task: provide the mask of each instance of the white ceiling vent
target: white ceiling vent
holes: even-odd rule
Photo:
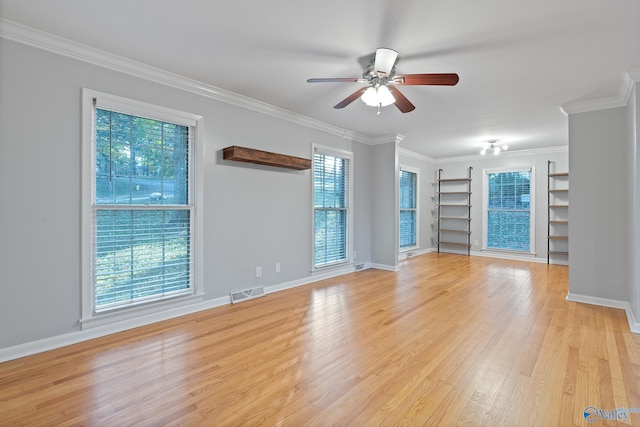
[[[265,295],[264,288],[262,287],[258,287],[256,288],[233,292],[230,293],[231,303],[236,303],[260,297]]]

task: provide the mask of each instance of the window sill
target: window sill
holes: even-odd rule
[[[324,266],[318,267],[313,267],[311,272],[312,276],[319,275],[330,274],[336,271],[339,271],[344,269],[348,269],[352,270],[354,267],[354,262],[351,260],[342,262],[329,264]]]
[[[204,301],[204,294],[197,294],[178,297],[162,301],[152,302],[142,305],[96,314],[90,317],[80,319],[81,330],[88,329],[101,326],[113,324],[124,321],[139,320],[172,310],[176,309]]]
[[[521,257],[527,257],[536,258],[536,252],[526,251],[512,250],[502,249],[488,248],[484,247],[480,249],[483,252],[497,254],[502,255],[506,255],[510,254],[514,256]]]

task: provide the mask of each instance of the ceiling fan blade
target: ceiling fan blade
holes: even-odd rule
[[[441,85],[454,86],[459,82],[459,78],[458,74],[452,73],[437,73],[433,74],[416,74],[396,75],[392,80],[393,83],[403,85]]]
[[[415,106],[396,88],[392,86],[388,86],[389,90],[393,95],[396,101],[395,102],[396,107],[403,113],[412,112],[415,108]]]
[[[316,83],[337,82],[348,82],[352,83],[363,82],[369,82],[365,79],[359,78],[312,78],[307,80],[308,83]]]
[[[392,70],[398,55],[398,52],[394,50],[385,48],[380,48],[376,51],[374,67],[374,72],[380,72],[386,75],[390,74]]]
[[[367,88],[361,88],[355,92],[350,95],[342,101],[334,106],[333,108],[335,109],[339,109],[343,108],[347,106],[360,97],[362,94]]]

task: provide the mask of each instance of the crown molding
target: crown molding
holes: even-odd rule
[[[478,154],[461,156],[456,156],[439,158],[435,158],[428,156],[403,148],[399,148],[398,151],[402,155],[424,161],[433,165],[448,163],[473,161],[490,159],[496,157],[489,155],[482,155]],[[498,157],[518,157],[539,155],[546,154],[564,153],[568,152],[568,146],[555,146],[553,147],[549,147],[534,149],[507,151],[502,151]]]
[[[398,144],[404,140],[404,136],[400,134],[393,134],[389,135],[385,135],[377,137],[369,138],[368,143],[370,145],[378,145],[392,142]]]
[[[434,164],[438,161],[435,158],[415,152],[404,148],[399,148],[398,150],[399,154],[419,160],[424,161],[431,164]]]
[[[580,101],[562,105],[561,110],[566,115],[575,114],[606,109],[624,107],[627,105],[635,83],[640,82],[640,67],[624,71],[618,95],[614,96],[591,100]]]
[[[372,139],[364,135],[345,129],[248,97],[136,61],[79,43],[28,27],[0,17],[0,37],[84,62],[185,91],[250,110],[275,117],[350,140],[367,144],[372,144]]]
[[[631,69],[626,72],[626,76],[634,83],[639,83],[640,81],[640,67],[632,69]]]

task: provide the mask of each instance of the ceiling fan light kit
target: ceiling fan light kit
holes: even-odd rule
[[[363,69],[363,78],[316,78],[308,79],[307,83],[342,82],[369,84],[368,88],[358,90],[333,107],[340,110],[359,98],[368,106],[376,107],[380,115],[380,108],[393,104],[403,113],[413,111],[416,107],[395,87],[402,85],[437,85],[454,86],[459,82],[459,77],[456,73],[436,74],[417,74],[395,75],[395,64],[399,54],[395,50],[384,48],[379,48],[370,64]]]
[[[377,107],[379,106],[384,107],[392,104],[396,101],[387,86],[380,86],[376,87],[370,87],[365,90],[361,97],[362,101],[368,106]]]

